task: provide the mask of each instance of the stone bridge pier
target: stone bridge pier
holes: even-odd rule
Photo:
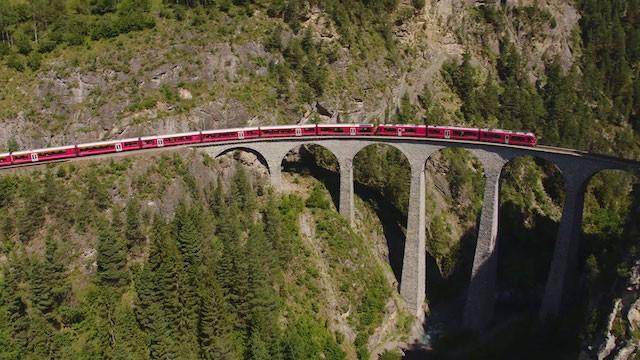
[[[639,170],[640,164],[612,159],[572,153],[562,153],[536,148],[524,148],[468,143],[453,143],[406,139],[310,138],[293,139],[272,139],[220,144],[204,147],[205,151],[214,158],[230,150],[244,150],[257,154],[267,165],[272,184],[276,188],[281,188],[283,184],[281,169],[282,161],[290,150],[305,144],[317,144],[327,149],[335,155],[339,165],[340,183],[338,208],[341,214],[353,225],[355,219],[353,162],[357,153],[367,146],[375,144],[385,144],[396,148],[404,154],[411,167],[410,194],[400,290],[409,310],[420,319],[424,307],[425,297],[426,271],[425,162],[433,153],[445,147],[458,147],[466,149],[476,156],[483,165],[485,176],[484,197],[473,264],[463,316],[463,327],[473,330],[481,330],[491,323],[495,306],[497,267],[497,249],[499,218],[499,186],[501,173],[505,165],[515,157],[531,155],[548,161],[557,166],[565,181],[565,201],[553,256],[539,314],[541,320],[559,314],[567,287],[575,279],[585,190],[590,178],[599,171],[611,169],[624,170]]]

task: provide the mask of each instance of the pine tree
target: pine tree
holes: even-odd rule
[[[248,176],[243,166],[238,161],[232,181],[230,192],[231,198],[238,206],[244,214],[249,215],[252,213],[255,207],[255,196]]]
[[[212,274],[207,275],[200,297],[200,306],[198,326],[198,337],[201,351],[200,356],[204,359],[240,359],[242,353],[239,348],[233,331],[234,319],[227,303],[225,302],[222,289],[220,285]]]
[[[43,315],[47,315],[54,309],[54,303],[52,287],[49,281],[47,268],[45,262],[40,259],[35,259],[32,264],[32,268],[30,280],[30,285],[33,296],[33,306]]]
[[[201,235],[199,230],[196,225],[198,215],[198,211],[195,207],[188,209],[184,204],[180,204],[177,208],[175,218],[175,225],[178,249],[179,247],[182,262],[179,282],[180,286],[180,300],[182,312],[180,322],[181,332],[184,336],[183,344],[187,345],[195,345],[195,332],[197,324],[197,308],[198,302],[197,289],[200,278],[199,269],[202,261],[201,252]]]
[[[279,204],[274,196],[269,196],[268,200],[263,212],[264,231],[266,239],[271,242],[272,246],[273,247],[281,265],[287,263],[293,255],[293,250],[290,242],[285,239],[282,229],[282,216],[279,209]]]
[[[246,246],[247,248],[245,260],[251,270],[248,274],[248,283],[247,304],[250,310],[247,321],[252,331],[261,331],[265,333],[269,330],[273,328],[272,324],[277,321],[277,303],[275,290],[272,285],[273,273],[275,271],[273,259],[273,248],[268,244],[261,226],[257,225],[253,225],[250,230],[248,240]]]
[[[22,196],[25,199],[23,207],[18,210],[17,219],[16,223],[17,223],[19,231],[19,237],[22,242],[25,243],[29,241],[41,227],[44,220],[44,205],[42,196],[38,184],[33,181],[27,181],[21,190]]]
[[[27,307],[20,294],[18,284],[19,282],[18,271],[11,263],[4,274],[3,302],[7,312],[9,321],[8,326],[10,330],[11,338],[11,353],[15,354],[17,358],[23,358],[27,349],[28,339],[29,321],[27,313]]]
[[[208,194],[209,195],[208,200],[209,207],[213,214],[216,218],[221,216],[222,210],[226,205],[225,204],[222,181],[219,176],[216,181],[211,182]]]
[[[249,342],[248,350],[249,354],[248,358],[251,360],[268,360],[273,359],[266,344],[259,331],[254,331],[251,335]]]
[[[49,233],[45,240],[45,270],[47,278],[50,284],[51,291],[54,307],[60,306],[67,296],[70,290],[70,285],[65,275],[65,267],[62,258],[58,252],[58,241]]]
[[[116,235],[113,229],[104,223],[99,226],[98,232],[97,249],[97,273],[100,283],[105,286],[116,287],[124,286],[129,280],[128,274],[126,253],[124,244],[121,238]]]
[[[146,238],[144,234],[140,220],[140,205],[136,197],[131,197],[127,204],[126,209],[126,213],[125,236],[127,243],[128,248],[135,246],[139,246],[143,244]]]
[[[111,199],[107,189],[104,183],[98,179],[97,171],[91,169],[86,176],[87,192],[86,198],[92,199],[97,209],[104,210],[108,208],[111,202]]]

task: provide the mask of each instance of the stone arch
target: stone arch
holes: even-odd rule
[[[249,146],[236,145],[236,146],[216,148],[211,148],[216,152],[209,152],[215,160],[216,159],[231,153],[242,152],[248,153],[254,155],[261,165],[263,165],[267,171],[267,173],[271,174],[272,170],[267,160],[263,154],[259,151]]]
[[[311,176],[320,181],[326,187],[330,194],[336,209],[339,209],[340,191],[340,181],[339,177],[340,167],[340,161],[333,151],[321,142],[306,142],[292,146],[284,155],[281,164],[281,168],[286,172],[301,172]]]
[[[443,310],[450,311],[452,315],[460,313],[462,309],[452,307],[453,299],[464,294],[469,283],[473,265],[485,187],[486,177],[483,163],[477,154],[463,147],[454,146],[440,149],[434,152],[427,158],[425,166],[425,182],[426,186],[425,211],[427,261],[426,291],[431,311],[437,311],[440,303]]]
[[[403,260],[406,240],[406,231],[408,223],[409,198],[411,173],[411,163],[410,158],[402,148],[396,144],[383,142],[368,142],[361,146],[354,153],[352,158],[354,187],[356,193],[365,201],[371,204],[382,224],[384,234],[387,244],[389,261],[397,281],[400,285],[404,264]],[[396,164],[397,174],[391,175],[391,180],[389,177],[388,168],[384,169],[378,166],[363,168],[361,164],[365,161],[369,164],[380,162],[381,154],[377,149],[392,149],[392,159],[402,161]],[[403,199],[394,204],[392,199],[399,196]],[[394,186],[394,194],[384,193],[390,190],[390,186]],[[382,189],[376,188],[380,186],[388,186]],[[393,185],[389,185],[389,180],[393,181]]]
[[[547,284],[552,273],[552,263],[560,230],[560,225],[564,217],[565,199],[569,184],[566,175],[570,175],[569,170],[563,163],[546,154],[530,154],[511,157],[503,167],[500,176],[499,215],[498,238],[497,247],[496,309],[500,316],[509,316],[514,313],[530,313],[539,311],[545,298]]]

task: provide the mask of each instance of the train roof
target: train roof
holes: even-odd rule
[[[265,126],[261,126],[260,129],[263,130],[268,130],[285,129],[306,128],[314,128],[317,126],[314,124],[306,124],[302,125],[283,125]]]
[[[34,153],[51,152],[55,151],[66,150],[75,148],[75,145],[69,145],[65,146],[55,147],[50,148],[46,148],[27,150],[12,152],[11,155],[24,155]]]
[[[531,136],[535,136],[535,134],[531,132],[524,132],[508,130],[501,129],[483,128],[480,130],[484,131],[488,131],[502,133],[514,134]]]
[[[429,125],[428,128],[446,129],[450,129],[468,131],[475,131],[479,130],[478,128],[462,127],[453,126],[435,125]]]
[[[222,129],[208,130],[202,131],[202,134],[209,134],[222,133],[231,132],[244,131],[248,131],[259,130],[259,128],[257,127],[249,127],[245,128],[238,128]]]
[[[98,142],[88,143],[78,144],[79,149],[80,148],[87,147],[92,147],[100,145],[110,145],[114,144],[128,142],[137,141],[140,139],[138,138],[127,138],[129,139],[110,140]]]
[[[11,155],[11,153],[0,153],[0,157],[6,157]]]
[[[325,128],[332,127],[373,127],[373,124],[319,124],[316,126]]]
[[[414,124],[381,124],[379,126],[399,127],[426,127],[426,125]]]

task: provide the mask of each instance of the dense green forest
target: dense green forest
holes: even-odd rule
[[[0,178],[2,233],[0,253],[5,258],[0,285],[0,355],[3,359],[46,358],[52,359],[141,358],[166,359],[295,359],[310,358],[345,359],[347,355],[368,358],[367,340],[380,323],[392,290],[363,238],[355,234],[331,206],[327,191],[318,183],[307,200],[294,195],[275,195],[261,177],[236,162],[226,166],[233,171],[228,183],[219,177],[200,185],[188,169],[198,164],[220,173],[220,164],[198,154],[155,157],[153,166],[144,166],[145,159],[128,159],[102,164],[53,166],[18,176],[8,175]],[[330,327],[320,278],[324,275],[336,283],[341,305],[349,308],[348,324],[356,338]],[[332,271],[322,275],[307,241],[317,241]],[[299,223],[300,214],[305,212],[315,228],[316,240],[303,240]],[[168,215],[151,204],[175,204]],[[172,193],[170,187],[178,181],[184,192]],[[185,198],[176,203],[165,198],[172,195]],[[140,171],[138,179],[127,178]]]
[[[7,150],[30,146],[26,133],[52,146],[89,133],[95,138],[119,136],[130,127],[143,126],[144,133],[155,132],[165,119],[183,125],[213,99],[233,99],[232,107],[246,111],[246,118],[220,123],[216,110],[214,126],[307,121],[382,122],[470,125],[535,131],[541,143],[640,159],[640,0],[578,0],[573,4],[580,18],[569,37],[570,61],[560,56],[534,57],[527,47],[530,39],[558,40],[548,34],[564,22],[543,5],[506,6],[504,1],[483,1],[481,6],[459,7],[465,25],[453,30],[429,17],[439,2],[379,0],[0,0],[0,79],[8,85],[0,88],[0,117],[5,125],[28,124],[8,131]],[[335,213],[325,187],[314,181],[297,195],[273,193],[262,181],[242,170],[205,186],[183,159],[163,156],[142,175],[131,170],[138,166],[126,160],[90,167],[58,166],[20,176],[3,176],[0,180],[0,289],[0,358],[150,357],[271,358],[367,358],[368,340],[382,321],[386,301],[396,293],[365,245],[362,235],[354,234]],[[541,354],[533,350],[562,345],[569,359],[603,331],[614,299],[626,280],[637,251],[639,204],[637,176],[612,172],[598,175],[590,183],[586,198],[576,306],[543,336],[531,330],[546,278],[564,201],[563,178],[553,165],[532,157],[512,160],[502,172],[500,204],[498,324],[508,323],[478,355],[494,359],[518,351],[532,358]],[[483,193],[483,172],[478,160],[462,149],[437,152],[427,163],[427,248],[434,265],[427,284],[429,306],[435,311],[463,296],[468,281]],[[358,155],[353,165],[358,193],[385,228],[403,232],[409,197],[409,164],[400,152],[389,146],[371,146]],[[301,234],[300,213],[313,217],[314,231],[341,293],[341,309],[354,333],[336,330],[323,302],[322,267],[313,261],[318,255]],[[462,49],[438,65],[435,80],[415,86],[417,60],[429,53],[407,34],[432,40],[434,22]],[[224,62],[240,68],[211,79],[197,71],[212,65],[196,53],[212,53],[209,43],[229,43],[233,54],[255,51],[258,55],[245,62],[224,57]],[[77,103],[64,103],[51,84],[63,80],[82,90],[75,74],[111,73],[116,74],[94,87]],[[475,342],[474,336],[452,332],[434,343],[437,351]],[[363,103],[375,102],[375,116],[341,112],[352,97]],[[155,81],[156,70],[169,65],[178,69],[175,81],[160,80],[157,87],[141,85]],[[329,154],[311,150],[313,162],[331,172],[338,172]],[[340,116],[323,119],[313,108],[320,103],[331,105]],[[615,322],[619,337],[637,337],[618,315]],[[183,202],[163,199],[173,192],[188,194]],[[181,98],[178,90],[188,90],[194,98]],[[83,115],[92,120],[75,124]],[[542,71],[533,71],[539,59]]]

